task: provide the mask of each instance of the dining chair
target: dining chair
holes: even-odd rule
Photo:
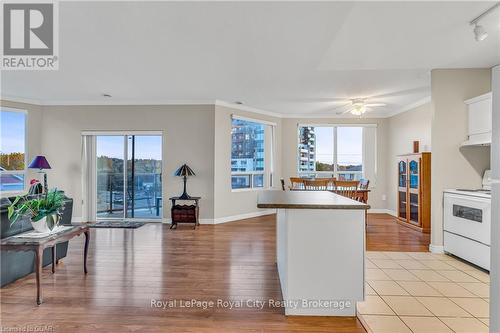
[[[329,179],[317,179],[313,180],[305,180],[304,182],[306,191],[307,190],[317,190],[315,191],[327,190],[329,181]]]
[[[332,178],[328,178],[328,184],[327,186],[329,190],[331,189],[335,189],[335,184],[333,183],[337,180],[336,179],[335,177],[330,177]]]
[[[334,192],[338,194],[345,197],[358,201],[358,190],[357,192],[359,181],[336,180],[335,179],[334,183],[335,188]]]
[[[305,189],[304,180],[304,179],[297,177],[290,177],[291,187],[291,189]]]
[[[369,180],[367,179],[360,179],[359,183],[358,188],[362,190],[368,190],[369,184]]]
[[[358,188],[359,182],[360,181],[341,180],[334,180],[333,182],[336,190],[346,189],[347,190],[355,190]]]

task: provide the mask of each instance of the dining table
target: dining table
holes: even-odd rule
[[[356,189],[352,191],[353,195],[352,199],[359,201],[363,203],[367,203],[368,201],[368,195],[371,190],[369,189]],[[290,191],[310,191],[312,192],[323,191],[325,190],[308,189],[301,187],[290,187]],[[343,189],[338,189],[332,186],[329,186],[326,191],[332,192],[337,194],[341,194],[342,191],[343,193]]]

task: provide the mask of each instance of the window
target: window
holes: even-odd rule
[[[363,127],[337,127],[337,179],[352,180],[360,180],[363,176]]]
[[[0,112],[0,192],[19,192],[25,190],[26,166],[26,150],[25,146],[26,126],[26,113],[23,111],[18,111],[2,108]]]
[[[272,126],[265,124],[233,117],[232,121],[231,142],[231,185],[232,189],[241,189],[262,188],[271,184],[271,177],[268,184],[266,181],[268,175],[272,176],[271,173],[272,169],[271,164],[272,157],[267,155],[273,149],[269,145],[269,140],[264,139],[273,135]]]
[[[298,170],[299,176],[306,177],[335,177],[341,180],[360,180],[363,176],[363,127],[341,126],[299,126],[298,133],[299,138],[298,143]]]

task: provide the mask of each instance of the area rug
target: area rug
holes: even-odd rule
[[[145,224],[144,222],[128,221],[102,221],[92,224],[90,224],[89,227],[94,228],[122,228],[135,229],[140,227],[144,225]]]

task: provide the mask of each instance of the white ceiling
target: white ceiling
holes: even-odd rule
[[[295,2],[214,3],[202,2],[181,3],[159,2],[60,2],[60,62],[58,71],[6,71],[2,73],[2,97],[37,101],[43,104],[157,104],[183,102],[203,102],[216,100],[241,101],[247,106],[291,116],[308,115],[336,115],[332,109],[346,103],[338,99],[370,97],[370,101],[386,103],[388,105],[372,111],[369,116],[385,116],[396,113],[430,95],[430,69],[435,68],[452,68],[491,67],[500,62],[500,9],[482,22],[489,32],[489,38],[480,43],[475,41],[468,22],[494,3],[490,2]],[[112,98],[100,97],[104,93],[112,94]]]

